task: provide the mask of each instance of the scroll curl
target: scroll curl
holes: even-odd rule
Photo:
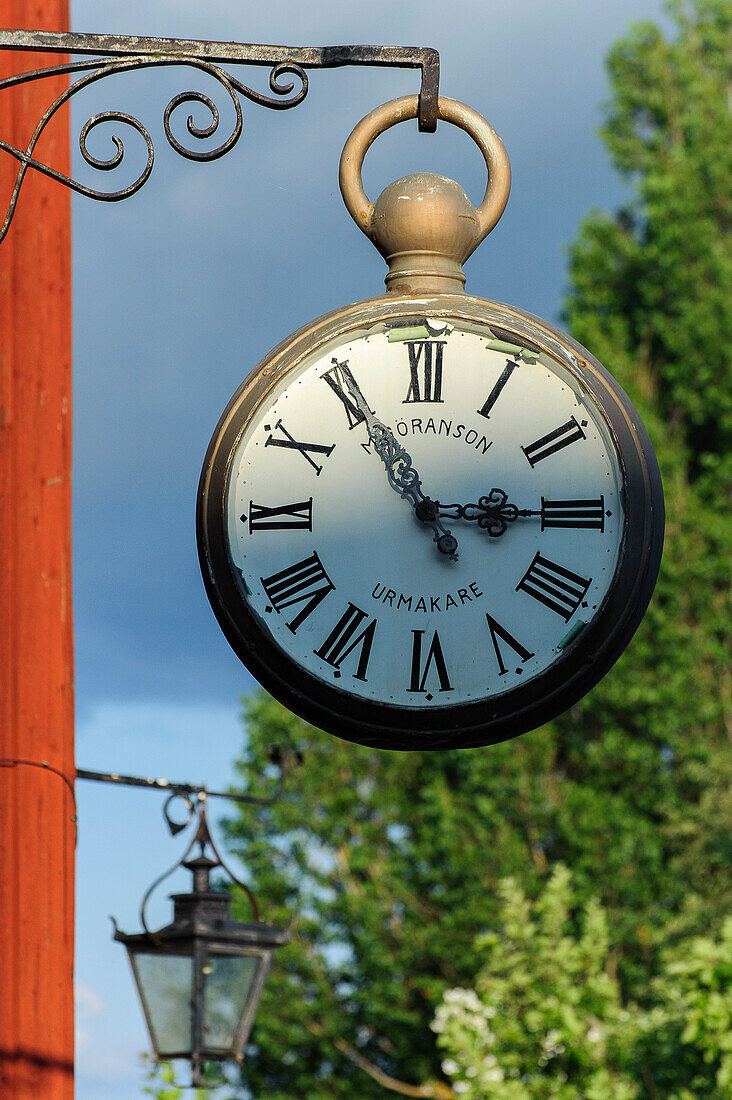
[[[218,159],[231,149],[239,139],[242,128],[242,111],[238,98],[231,87],[227,87],[235,109],[235,125],[229,138],[216,148],[205,150],[188,149],[174,137],[171,126],[172,115],[176,108],[185,104],[202,104],[210,113],[211,121],[208,126],[202,127],[197,125],[193,115],[189,115],[186,124],[188,133],[193,137],[201,140],[211,137],[219,128],[220,116],[216,104],[207,96],[199,92],[186,92],[178,94],[170,101],[165,110],[164,117],[165,135],[172,148],[182,156],[189,160],[205,161]]]
[[[258,92],[242,83],[232,76],[228,76],[234,88],[242,95],[253,102],[270,109],[281,110],[292,108],[300,104],[307,95],[309,88],[307,73],[301,66],[294,63],[282,62],[273,66],[270,72],[269,81],[270,88],[277,98],[270,97]],[[300,82],[300,89],[288,99],[284,98],[292,93],[295,87],[295,81],[280,83],[282,77],[288,75],[295,75]]]
[[[79,139],[80,150],[83,158],[93,168],[103,171],[112,171],[122,163],[125,153],[124,141],[116,134],[110,135],[111,141],[115,147],[116,152],[106,160],[95,157],[89,150],[87,146],[87,137],[96,127],[106,122],[119,122],[130,126],[144,138],[148,152],[148,161],[145,169],[138,181],[132,185],[136,190],[145,182],[152,167],[154,153],[152,140],[148,132],[140,122],[131,115],[121,112],[106,111],[94,116],[87,121],[82,128]],[[100,197],[98,193],[94,197]]]

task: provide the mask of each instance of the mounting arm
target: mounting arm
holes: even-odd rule
[[[416,68],[421,71],[418,120],[420,131],[433,133],[436,129],[439,85],[439,53],[432,48],[358,45],[314,47],[298,47],[125,36],[0,29],[0,50],[56,52],[61,54],[94,55],[94,60],[67,62],[0,79],[0,91],[52,75],[81,74],[49,105],[24,150],[0,138],[0,148],[20,162],[5,221],[0,227],[0,244],[7,234],[27,168],[38,170],[81,194],[102,201],[119,201],[137,192],[149,178],[154,163],[154,146],[149,131],[139,120],[124,112],[106,111],[91,117],[82,128],[79,139],[82,157],[92,168],[111,172],[121,164],[125,154],[124,142],[116,133],[110,136],[115,151],[106,160],[93,156],[87,148],[88,135],[103,122],[115,122],[135,131],[147,146],[147,163],[137,178],[125,188],[103,193],[80,183],[34,158],[33,153],[41,134],[56,111],[79,90],[111,74],[157,66],[185,66],[204,72],[218,82],[233,106],[235,119],[231,133],[216,148],[196,149],[184,145],[173,135],[170,124],[172,114],[180,105],[197,105],[206,111],[205,124],[198,124],[190,114],[186,124],[189,137],[200,140],[213,137],[219,126],[219,110],[211,98],[200,91],[181,92],[167,104],[163,116],[165,135],[172,148],[186,159],[202,161],[217,160],[237,144],[242,128],[241,96],[263,107],[281,110],[299,105],[308,93],[307,69],[359,65]],[[270,67],[268,96],[248,87],[220,66],[241,64]]]

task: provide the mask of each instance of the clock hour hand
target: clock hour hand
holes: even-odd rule
[[[346,364],[339,363],[345,385],[366,423],[368,434],[376,452],[385,466],[390,486],[409,501],[418,518],[432,529],[438,551],[453,560],[457,560],[457,540],[436,514],[428,516],[421,514],[420,506],[429,500],[422,491],[420,478],[407,451],[401,446],[390,429],[377,418],[371,409]]]
[[[437,501],[427,501],[423,506],[423,511],[433,513],[438,518],[459,519],[476,522],[481,529],[486,530],[489,536],[494,538],[499,537],[505,533],[509,524],[514,522],[519,518],[541,515],[541,512],[527,509],[518,509],[516,505],[508,502],[508,494],[500,488],[492,488],[488,494],[479,498],[478,503],[444,505]]]

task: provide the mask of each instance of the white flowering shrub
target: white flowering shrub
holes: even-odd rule
[[[442,1070],[451,1080],[455,1093],[469,1100],[631,1100],[643,1096],[632,1076],[623,1071],[631,1041],[631,1014],[622,1008],[619,985],[607,970],[609,947],[605,915],[597,903],[590,903],[574,920],[572,887],[568,870],[557,867],[538,901],[532,905],[511,879],[500,886],[501,910],[499,927],[480,936],[476,945],[480,967],[475,989],[449,989],[436,1012],[432,1027],[445,1054]]]
[[[645,1006],[623,1005],[619,985],[613,975],[606,917],[600,905],[593,901],[577,912],[569,871],[559,864],[536,902],[530,902],[513,880],[505,880],[500,887],[501,907],[495,929],[480,936],[476,943],[478,970],[475,989],[455,988],[446,992],[431,1024],[444,1055],[441,1067],[457,1097],[473,1100],[732,1100],[732,917],[725,922],[718,937],[684,937],[660,956],[660,972],[649,987]]]

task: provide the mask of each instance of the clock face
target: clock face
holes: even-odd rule
[[[246,660],[254,652],[286,682],[306,685],[297,710],[311,718],[307,697],[341,717],[318,723],[341,733],[352,719],[413,730],[414,744],[432,744],[436,734],[469,726],[499,724],[484,740],[501,739],[507,716],[541,698],[574,668],[586,642],[606,614],[628,547],[627,487],[618,438],[576,360],[506,327],[425,310],[412,316],[367,319],[321,339],[267,379],[260,371],[260,395],[232,405],[218,450],[217,527],[225,552],[228,590],[225,631],[247,639],[234,646]]]

